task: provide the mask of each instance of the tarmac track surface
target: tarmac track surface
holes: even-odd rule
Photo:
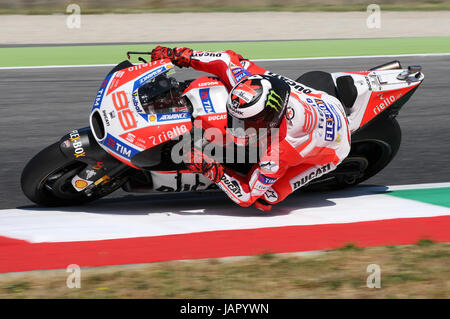
[[[0,209],[28,206],[32,204],[22,193],[20,186],[20,174],[27,161],[39,151],[73,129],[88,126],[88,117],[95,95],[102,80],[111,68],[107,67],[79,68],[31,69],[0,70],[0,148]],[[391,185],[444,182],[450,181],[450,171],[449,167],[450,153],[449,107],[450,93],[449,75],[450,71],[450,56],[400,57],[402,66],[422,64],[425,81],[401,111],[398,118],[403,134],[401,147],[395,159],[382,172],[368,180],[365,184],[380,185]],[[370,58],[259,62],[261,66],[269,69],[274,72],[294,79],[305,72],[313,70],[321,70],[329,72],[363,70],[394,59],[395,58]],[[180,80],[197,77],[201,72],[183,69],[177,72],[176,77]],[[124,192],[119,191],[109,196],[111,198],[124,196]]]

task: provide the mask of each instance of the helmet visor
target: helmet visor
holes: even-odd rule
[[[252,120],[247,119],[245,120],[238,119],[228,115],[228,130],[232,137],[234,142],[238,145],[244,146],[247,145],[252,144],[258,141],[258,139],[267,134],[267,121],[263,118]]]

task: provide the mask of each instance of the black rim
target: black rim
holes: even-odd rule
[[[38,191],[46,192],[59,199],[63,199],[67,200],[72,199],[78,199],[86,196],[83,193],[77,192],[74,188],[71,183],[72,178],[80,171],[85,168],[86,164],[79,162],[72,162],[65,166],[56,170],[43,179],[38,187]]]

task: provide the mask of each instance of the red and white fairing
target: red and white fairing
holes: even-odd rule
[[[357,97],[352,108],[348,117],[351,133],[366,124],[409,92],[418,86],[424,79],[422,72],[419,77],[410,77],[405,80],[398,79],[398,75],[402,70],[395,69],[393,70],[379,70],[369,71],[347,72],[341,72],[331,73],[336,84],[336,79],[342,76],[352,76],[357,92]]]
[[[226,101],[228,93],[223,82],[216,78],[208,77],[201,77],[193,81],[184,92],[185,97],[190,100],[193,107],[192,114],[185,110],[166,113],[150,114],[145,112],[142,107],[138,95],[138,89],[144,84],[158,76],[173,69],[173,64],[168,60],[160,60],[154,62],[136,65],[116,72],[107,76],[99,90],[92,109],[90,119],[91,127],[94,127],[95,118],[100,119],[105,129],[104,136],[94,134],[97,141],[103,149],[116,158],[130,166],[136,168],[132,163],[131,159],[139,153],[180,136],[192,130],[193,126],[193,121],[205,129],[214,127],[224,134],[226,123]],[[202,175],[185,172],[168,171],[164,172],[152,171],[153,188],[158,191],[189,191],[206,189],[211,186],[212,182]],[[77,187],[79,191],[86,187]]]
[[[101,118],[105,131],[104,136],[95,136],[101,147],[110,154],[124,163],[136,168],[131,162],[131,158],[141,152],[175,138],[190,131],[192,127],[191,116],[188,111],[166,113],[150,114],[145,112],[142,107],[138,95],[138,89],[144,84],[158,76],[172,70],[173,64],[168,60],[160,60],[154,62],[136,65],[116,72],[106,78],[98,94],[91,113],[91,126],[92,128],[94,115]]]
[[[203,129],[214,128],[219,129],[224,136],[227,123],[227,114],[226,103],[228,95],[228,92],[223,82],[217,78],[204,76],[194,80],[184,92],[184,96],[189,99],[193,107],[192,117],[195,121],[194,124],[198,126],[200,124]]]

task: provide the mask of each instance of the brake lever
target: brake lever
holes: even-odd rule
[[[133,51],[128,51],[126,54],[129,61],[130,59],[132,54],[141,55],[151,55],[151,52],[147,52]],[[138,60],[142,62],[147,63],[147,61],[141,57],[139,57]]]

